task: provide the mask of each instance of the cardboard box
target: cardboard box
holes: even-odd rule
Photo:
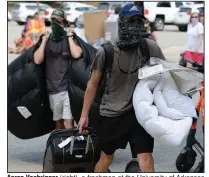
[[[84,31],[86,39],[90,41],[91,44],[95,44],[98,39],[104,38],[104,35],[105,21],[107,17],[107,11],[95,11],[91,12],[85,12],[84,15]]]

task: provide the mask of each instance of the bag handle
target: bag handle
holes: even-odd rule
[[[85,134],[81,133],[78,134],[79,130],[77,127],[74,131],[75,134],[72,136],[71,137],[72,141],[71,139],[70,150],[70,154],[73,155],[74,144],[75,140],[75,136],[78,135],[83,135]],[[87,139],[85,151],[85,154],[87,154],[89,150],[89,146],[90,142],[92,142],[90,134],[86,133],[88,134]],[[86,127],[82,129],[85,130],[86,130],[90,132],[91,134],[95,132],[96,131],[92,128],[90,127]]]

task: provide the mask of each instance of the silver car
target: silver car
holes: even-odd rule
[[[27,3],[21,2],[18,2],[14,3],[11,14],[12,14],[12,20],[17,22],[20,26],[21,25],[25,23],[28,16],[33,16],[38,10],[38,4],[36,3]],[[49,20],[45,18],[45,10],[51,8],[49,5],[41,3],[39,3],[39,10],[40,14],[45,20],[45,21]]]

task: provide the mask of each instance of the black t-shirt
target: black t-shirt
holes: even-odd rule
[[[47,87],[47,90],[49,94],[55,94],[59,93],[68,89],[68,77],[67,73],[70,63],[70,57],[69,60],[65,59],[63,59],[62,54],[63,44],[63,40],[57,42],[50,40],[49,40],[46,46],[45,51],[45,71]]]

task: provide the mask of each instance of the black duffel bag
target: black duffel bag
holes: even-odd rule
[[[88,127],[84,129],[88,131],[84,134],[78,134],[79,130],[77,129],[57,130],[51,133],[48,139],[43,163],[43,172],[60,173],[73,173],[82,172],[84,173],[89,172],[93,172],[95,165],[99,158],[100,153],[100,149],[98,146],[98,141],[94,129]]]

